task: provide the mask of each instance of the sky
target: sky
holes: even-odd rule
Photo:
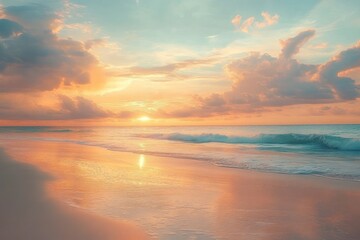
[[[235,125],[360,123],[360,2],[327,0],[322,1],[268,0],[223,0],[125,0],[119,1],[101,0],[30,0],[1,0],[0,5],[0,125],[97,125],[101,126],[158,125]]]

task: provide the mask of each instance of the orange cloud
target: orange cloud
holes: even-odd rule
[[[249,28],[253,25],[255,19],[254,17],[250,17],[244,21],[239,28],[241,31],[246,33],[249,32]]]
[[[299,52],[301,47],[316,33],[312,30],[307,30],[302,32],[297,35],[282,42],[282,49],[278,59],[267,54],[255,53],[251,53],[251,55],[241,59],[235,60],[225,66],[225,70],[233,83],[231,90],[221,93],[214,93],[205,97],[198,96],[194,100],[195,105],[181,108],[176,108],[169,111],[163,110],[164,116],[171,117],[204,117],[228,114],[265,112],[273,109],[277,107],[305,104],[335,103],[344,102],[357,99],[360,95],[360,86],[352,79],[348,77],[339,77],[340,73],[360,66],[360,44],[343,51],[336,56],[332,60],[321,65],[313,65],[300,63],[292,57]]]
[[[260,22],[256,21],[255,22],[255,17],[252,16],[248,18],[241,24],[242,16],[238,15],[235,16],[231,21],[231,22],[237,30],[247,33],[249,32],[250,28],[252,28],[252,27],[261,29],[275,24],[278,23],[280,17],[276,14],[272,16],[271,15],[270,13],[266,12],[262,12],[261,14],[264,20]]]
[[[167,78],[163,80],[153,80],[156,81],[171,81],[175,79],[179,79],[186,80],[192,77],[177,73],[179,70],[195,68],[196,67],[206,67],[213,66],[219,59],[215,57],[208,57],[201,59],[193,59],[185,60],[165,65],[161,66],[151,67],[146,68],[144,67],[135,67],[118,69],[111,72],[109,70],[109,75],[115,77],[124,77],[139,76],[143,76],[148,77],[156,75],[161,75]]]
[[[264,19],[262,22],[256,22],[255,25],[258,28],[265,28],[265,27],[273,25],[277,23],[280,17],[276,14],[272,16],[267,12],[262,12],[261,14]]]
[[[97,105],[95,102],[80,96],[70,97],[59,94],[49,98],[49,94],[22,95],[17,93],[13,94],[0,95],[0,114],[2,120],[62,120],[85,119],[94,119],[113,118],[126,119],[135,116],[132,112],[126,111],[115,112],[113,111],[107,110]]]
[[[235,27],[239,27],[241,22],[242,16],[238,15],[236,15],[231,21],[231,22]]]

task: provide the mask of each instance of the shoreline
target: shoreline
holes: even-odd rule
[[[275,174],[291,176],[309,176],[330,179],[342,181],[360,182],[360,179],[353,178],[349,177],[338,177],[324,174],[302,173],[290,173],[274,171],[268,171],[260,169],[242,168],[234,166],[217,164],[216,162],[207,162],[205,158],[195,158],[180,156],[168,156],[165,154],[159,153],[138,151],[134,151],[123,149],[119,150],[115,150],[110,147],[101,146],[93,144],[81,143],[75,141],[68,141],[66,140],[62,141],[58,139],[56,140],[44,140],[40,138],[38,139],[27,139],[27,141],[42,142],[51,142],[61,144],[72,144],[87,147],[91,147],[100,148],[109,151],[118,153],[131,154],[139,154],[156,157],[162,158],[173,159],[185,160],[190,161],[196,161],[205,162],[206,164],[221,168],[230,169],[236,169],[240,171],[248,171],[256,173]],[[7,139],[7,141],[18,141],[18,139]],[[25,140],[20,140],[23,141]]]
[[[8,142],[5,146],[11,157],[35,166],[44,172],[50,173],[56,178],[45,187],[48,195],[62,201],[73,203],[87,212],[108,218],[121,219],[139,224],[149,235],[161,239],[183,239],[196,236],[202,239],[235,239],[248,237],[254,234],[271,239],[286,239],[290,236],[296,239],[317,239],[326,235],[326,239],[348,238],[360,236],[360,232],[355,225],[360,218],[360,207],[355,205],[360,199],[360,182],[339,179],[325,178],[321,176],[280,174],[233,168],[220,167],[201,161],[151,156],[141,154],[118,152],[104,149],[100,147],[79,145],[71,143],[17,142]],[[254,235],[252,239],[263,239]],[[337,232],[337,228],[347,231]],[[31,149],[35,155],[29,154]],[[323,209],[319,212],[321,205]]]

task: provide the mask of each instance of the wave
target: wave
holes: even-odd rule
[[[70,132],[74,131],[70,129],[59,129],[51,127],[34,126],[28,127],[30,126],[20,126],[16,127],[10,126],[11,127],[4,126],[6,127],[0,127],[0,133],[35,133],[48,132],[61,133],[66,132]]]
[[[360,139],[339,137],[339,136],[326,135],[316,134],[296,134],[292,133],[284,134],[262,134],[251,137],[241,136],[230,136],[218,134],[203,134],[195,135],[176,133],[170,134],[158,134],[140,135],[140,137],[152,138],[176,141],[188,142],[193,143],[209,143],[213,142],[215,143],[238,144],[276,144],[299,145],[310,145],[317,146],[328,149],[347,151],[360,151]]]

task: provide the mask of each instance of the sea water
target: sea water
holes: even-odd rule
[[[177,158],[181,161],[186,160],[196,160],[205,161],[218,166],[287,174],[316,175],[327,177],[350,179],[360,181],[360,125],[287,125],[285,126],[214,126],[148,127],[0,127],[0,143],[9,140],[49,141],[64,142],[102,147],[114,151],[121,151]]]

